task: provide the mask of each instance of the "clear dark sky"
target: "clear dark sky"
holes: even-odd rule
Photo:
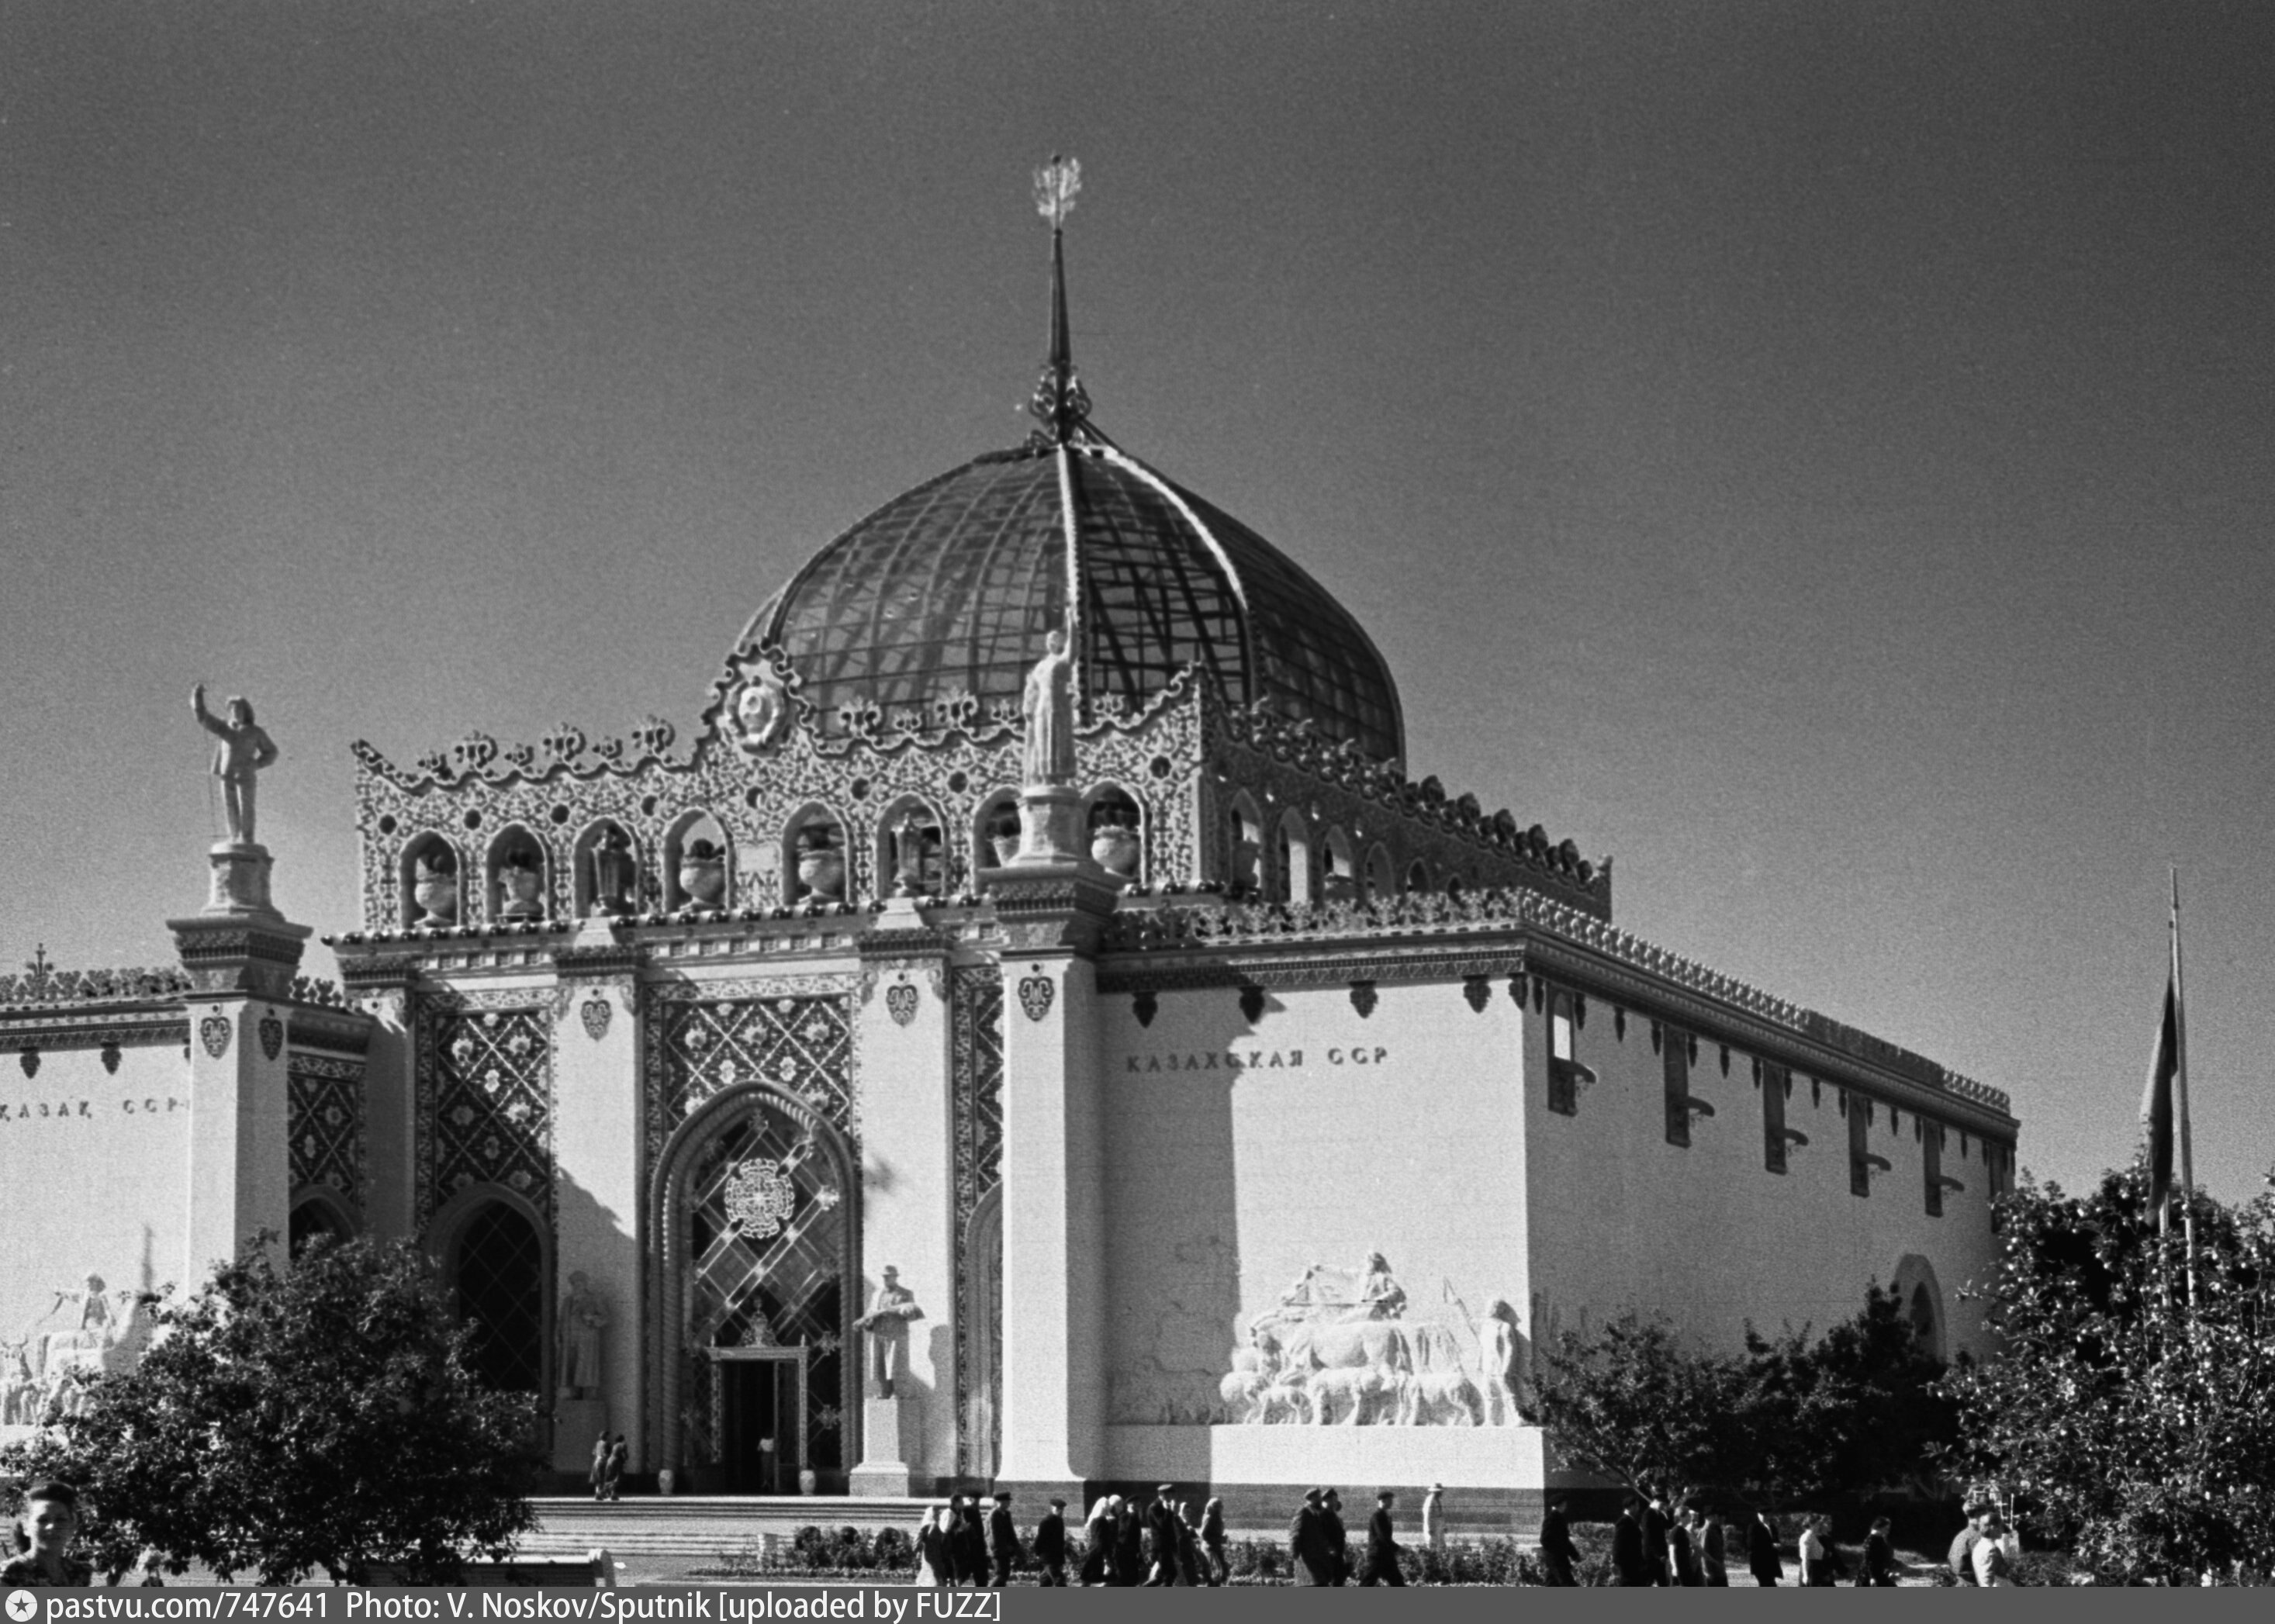
[[[1069,241],[1077,359],[1109,434],[1274,539],[1352,606],[1402,681],[1414,767],[1617,860],[1620,921],[1642,934],[2011,1091],[2028,1167],[2072,1182],[2126,1157],[2164,977],[2166,864],[2183,871],[2200,1168],[2223,1196],[2251,1194],[2275,1154],[2275,764],[2267,721],[2275,696],[2275,11],[2262,4],[1161,5],[142,4],[0,0],[0,654],[14,699],[0,724],[11,870],[0,956],[80,964],[166,961],[164,918],[200,902],[211,815],[189,684],[250,695],[287,753],[261,789],[281,904],[322,932],[356,924],[348,741],[363,736],[404,763],[475,728],[510,741],[566,718],[604,736],[659,712],[686,729],[740,623],[801,560],[872,506],[982,449],[1014,443],[1043,338],[1046,246],[1027,177],[1056,148],[1085,166]]]

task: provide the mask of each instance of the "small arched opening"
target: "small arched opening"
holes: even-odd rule
[[[940,896],[948,889],[948,859],[943,821],[936,809],[918,797],[904,797],[890,804],[877,822],[875,839],[875,872],[880,877],[879,892],[890,895]]]
[[[1429,872],[1426,863],[1417,858],[1408,867],[1405,881],[1405,888],[1408,893],[1419,895],[1432,889]]]
[[[792,818],[783,831],[785,903],[843,903],[848,896],[850,857],[843,820],[828,808],[817,804],[805,808]]]
[[[637,842],[629,830],[614,820],[601,820],[582,830],[572,846],[573,904],[576,917],[618,917],[638,912],[639,857]]]
[[[1902,1315],[1912,1328],[1916,1344],[1924,1353],[1940,1362],[1949,1359],[1945,1310],[1939,1283],[1931,1263],[1922,1254],[1907,1254],[1899,1263],[1889,1288]]]
[[[462,1192],[436,1222],[445,1284],[460,1319],[475,1330],[471,1362],[475,1377],[493,1391],[540,1394],[546,1391],[549,1259],[543,1226],[525,1200],[496,1187],[477,1186]]]
[[[1378,842],[1370,851],[1366,866],[1366,890],[1371,897],[1386,898],[1396,895],[1397,890],[1394,866],[1386,847]]]
[[[543,919],[549,916],[549,863],[543,842],[521,825],[509,825],[491,842],[487,857],[485,896],[488,919],[493,924],[510,924]]]
[[[1092,791],[1083,812],[1090,856],[1125,886],[1139,879],[1143,850],[1143,815],[1137,800],[1118,785],[1106,784]]]
[[[662,864],[666,911],[690,909],[710,910],[726,908],[732,892],[731,839],[723,823],[707,809],[693,809],[683,813],[666,829]]]
[[[1007,866],[1019,855],[1021,838],[1019,804],[1016,792],[1007,789],[995,792],[982,803],[975,817],[972,828],[972,860],[974,872]]]
[[[460,888],[463,864],[457,850],[442,835],[431,831],[419,835],[404,844],[399,862],[398,893],[402,904],[401,925],[406,928],[431,928],[455,925],[462,916]]]
[[[1254,800],[1244,791],[1235,796],[1228,812],[1228,841],[1229,871],[1225,878],[1228,889],[1236,894],[1254,894],[1263,889],[1263,851],[1264,825],[1261,812]]]
[[[1301,816],[1292,809],[1284,814],[1277,826],[1274,856],[1276,888],[1285,901],[1306,904],[1313,900],[1312,843],[1309,830]]]
[[[288,1255],[296,1260],[318,1241],[336,1246],[353,1238],[359,1227],[352,1212],[337,1192],[325,1186],[310,1186],[294,1193],[289,1211],[287,1235]]]
[[[1340,827],[1330,827],[1326,836],[1326,868],[1324,889],[1328,902],[1355,902],[1362,899],[1364,888],[1349,840]]]

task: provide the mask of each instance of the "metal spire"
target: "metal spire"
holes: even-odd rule
[[[1079,162],[1054,155],[1050,163],[1034,173],[1034,194],[1039,212],[1050,222],[1053,234],[1049,352],[1028,408],[1044,427],[1030,437],[1039,445],[1062,445],[1087,435],[1090,401],[1073,367],[1065,295],[1062,245],[1063,223],[1081,186]]]

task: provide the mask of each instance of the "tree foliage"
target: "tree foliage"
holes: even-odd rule
[[[2036,1531],[2073,1550],[2078,1560],[2109,1580],[2225,1569],[2236,1561],[2257,1574],[2275,1569],[2275,1213],[2267,1197],[2234,1209],[2198,1193],[2193,1204],[2198,1238],[2196,1310],[2188,1309],[2181,1224],[2162,1237],[2147,1206],[2147,1175],[2140,1167],[2105,1175],[2097,1190],[2081,1198],[2027,1181],[2002,1203],[2003,1249],[1991,1295],[1990,1323],[2001,1340],[1998,1357],[1954,1375],[1946,1388],[1960,1408],[1962,1444],[1953,1462],[2015,1492]]]
[[[1634,1490],[1647,1483],[1719,1490],[1767,1507],[1837,1502],[1914,1480],[1931,1469],[1938,1449],[1954,1439],[1955,1408],[1937,1388],[1945,1368],[1923,1351],[1896,1299],[1873,1284],[1858,1315],[1813,1340],[1807,1326],[1766,1339],[1749,1326],[1742,1358],[1689,1348],[1665,1318],[1627,1311],[1589,1339],[1567,1332],[1547,1353],[1549,1378],[1541,1386],[1541,1416],[1564,1462]]]
[[[52,1433],[0,1455],[0,1464],[19,1478],[54,1475],[78,1483],[91,1504],[82,1541],[99,1568],[120,1570],[147,1545],[166,1552],[176,1568],[197,1560],[226,1577],[250,1570],[265,1584],[292,1583],[320,1568],[353,1582],[383,1562],[415,1582],[449,1582],[472,1550],[495,1560],[534,1520],[524,1491],[534,1468],[533,1400],[482,1389],[469,1367],[472,1329],[457,1326],[426,1259],[413,1246],[359,1241],[316,1245],[280,1272],[264,1248],[252,1248],[185,1303],[168,1299],[156,1310],[157,1336],[135,1371],[92,1381],[85,1410]]]

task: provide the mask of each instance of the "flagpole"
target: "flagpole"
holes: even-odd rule
[[[2193,1321],[2197,1303],[2196,1231],[2193,1209],[2193,1178],[2188,1090],[2182,964],[2177,866],[2172,867],[2171,965],[2174,1005],[2175,1065],[2173,1083],[2173,1103],[2176,1120],[2189,1313]]]

